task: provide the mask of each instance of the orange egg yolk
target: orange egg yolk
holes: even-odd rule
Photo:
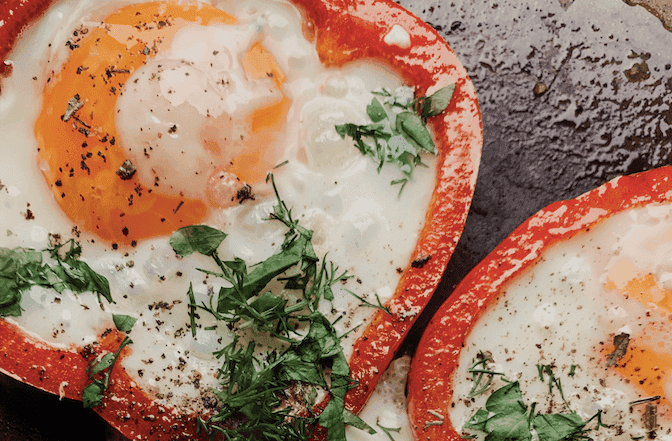
[[[661,396],[658,416],[668,419],[672,418],[672,407],[664,385],[672,381],[672,347],[667,340],[670,328],[667,324],[657,326],[648,325],[639,337],[630,339],[626,354],[618,360],[616,365],[610,368],[619,373],[629,384],[633,385],[642,392],[643,397]],[[628,299],[634,300],[646,306],[649,310],[646,315],[655,314],[672,317],[672,293],[662,289],[657,285],[653,274],[648,274],[630,279],[621,289],[612,281],[608,279],[604,286],[609,290],[614,290]],[[613,344],[605,345],[603,352],[606,356],[614,351]]]
[[[146,238],[170,234],[179,227],[199,223],[205,218],[209,208],[206,195],[201,199],[189,199],[160,188],[148,188],[139,183],[136,175],[130,177],[119,168],[128,159],[122,149],[115,122],[116,102],[128,78],[151,57],[168,47],[177,31],[187,25],[237,24],[236,18],[206,4],[180,4],[168,2],[154,2],[124,7],[106,18],[101,26],[91,29],[82,28],[75,33],[80,39],[70,44],[70,57],[61,70],[50,79],[43,93],[43,105],[35,127],[41,169],[62,210],[79,228],[110,242],[129,245]],[[247,116],[250,134],[245,144],[245,151],[224,168],[243,182],[253,183],[262,179],[271,165],[263,161],[271,141],[281,130],[291,102],[284,94],[281,101],[253,111]],[[255,43],[242,56],[242,65],[249,80],[271,77],[280,90],[285,78],[274,57],[259,43]],[[209,148],[219,148],[211,143]]]

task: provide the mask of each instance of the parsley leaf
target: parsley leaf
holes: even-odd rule
[[[373,430],[361,420],[344,409],[344,397],[352,382],[347,364],[334,329],[322,314],[314,312],[305,318],[311,322],[309,332],[303,340],[293,343],[282,355],[269,354],[265,363],[254,357],[255,343],[251,341],[246,348],[239,345],[237,335],[232,343],[216,354],[225,359],[220,372],[223,387],[223,391],[215,391],[222,403],[221,411],[209,421],[209,426],[237,415],[244,415],[247,420],[234,429],[217,429],[226,433],[228,439],[257,439],[308,440],[310,432],[309,428],[317,422],[328,430],[328,440],[345,440],[345,422],[354,422],[355,426]],[[282,403],[288,400],[295,406],[301,397],[293,396],[289,389],[290,382],[297,382],[310,390],[316,386],[325,389],[329,388],[324,366],[330,366],[331,398],[323,412],[317,417],[312,414],[311,400],[305,399],[303,405],[308,417],[293,414],[297,409],[283,407]]]
[[[113,314],[113,321],[117,329],[122,332],[130,332],[137,320],[137,318],[125,315],[121,315]]]
[[[571,438],[572,436],[581,432],[586,424],[578,414],[574,413],[568,414],[540,414],[535,416],[533,420],[533,426],[540,439],[546,441],[560,441],[567,438]]]
[[[465,428],[485,431],[488,435],[488,441],[497,441],[514,440],[527,441],[531,439],[530,423],[527,414],[527,407],[522,401],[522,394],[518,382],[512,382],[493,392],[487,401],[485,410],[480,409],[466,424]]]
[[[523,398],[519,382],[510,382],[495,391],[488,397],[484,409],[478,409],[465,425],[465,429],[478,430],[487,433],[486,441],[528,441],[532,439],[533,430],[540,441],[582,440],[588,438],[584,435],[589,431],[586,426],[592,419],[597,419],[596,431],[601,427],[607,427],[600,421],[601,410],[585,422],[576,412],[569,410],[569,406],[563,395],[560,380],[556,378],[550,365],[537,365],[540,378],[544,382],[544,374],[548,375],[549,381],[549,394],[552,394],[554,385],[557,388],[568,411],[564,413],[553,413],[547,414],[535,413],[535,403],[533,403],[529,412]],[[479,359],[470,370],[482,371],[485,375],[502,375],[486,370],[486,363],[491,358],[480,352]],[[482,363],[483,369],[475,368]]]
[[[438,153],[431,136],[424,122],[417,114],[410,112],[402,112],[396,116],[396,130],[403,135],[403,138],[409,142],[417,149],[421,149],[433,154]]]
[[[119,347],[115,353],[106,353],[96,363],[96,359],[92,360],[87,367],[87,373],[91,382],[84,389],[82,393],[83,407],[88,408],[97,406],[101,404],[103,399],[104,392],[108,389],[111,371],[119,356],[124,347],[132,343],[129,337],[125,336]],[[117,314],[113,314],[113,321],[117,329],[121,332],[130,332],[137,319],[126,315]]]
[[[103,297],[110,303],[114,303],[111,294],[109,284],[106,278],[92,270],[88,264],[79,259],[82,250],[78,243],[72,239],[65,244],[52,246],[42,251],[26,248],[18,248],[12,249],[0,248],[0,316],[20,316],[22,312],[20,305],[22,294],[34,286],[40,286],[53,289],[60,293],[67,289],[76,294],[90,291],[97,294],[98,298]],[[44,262],[44,253],[48,254],[54,263],[48,263]],[[66,249],[67,244],[71,245]]]
[[[407,182],[412,179],[415,167],[424,165],[421,159],[420,152],[424,151],[436,155],[437,150],[426,124],[427,119],[444,112],[452,98],[455,88],[455,83],[439,90],[431,96],[424,96],[413,100],[411,88],[398,88],[396,97],[384,89],[376,94],[385,98],[383,104],[375,96],[365,110],[373,124],[359,125],[348,123],[334,126],[336,131],[342,138],[350,137],[363,155],[372,157],[378,165],[378,173],[385,163],[397,166],[405,178],[392,181],[392,185],[402,184],[399,194],[402,192]]]
[[[226,237],[226,234],[214,228],[204,225],[194,225],[181,228],[171,235],[170,244],[176,253],[183,256],[187,256],[195,252],[206,255],[211,255]]]
[[[110,376],[112,369],[124,347],[132,343],[129,337],[126,336],[115,353],[108,353],[98,360],[94,359],[87,368],[87,373],[91,382],[83,390],[82,395],[83,407],[88,408],[95,407],[101,404],[103,399],[104,393],[109,386]]]
[[[455,90],[455,83],[440,89],[430,96],[420,100],[421,106],[421,114],[424,119],[438,115],[444,112],[451,100]]]
[[[376,123],[388,118],[388,116],[383,106],[377,98],[373,98],[372,102],[368,105],[366,109],[368,115],[372,122]]]

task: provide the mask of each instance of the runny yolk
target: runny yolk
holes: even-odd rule
[[[660,325],[648,325],[639,337],[630,339],[626,353],[623,357],[617,360],[616,365],[610,368],[618,372],[629,383],[641,391],[643,397],[661,396],[658,415],[667,419],[672,418],[672,406],[666,390],[665,384],[672,382],[672,344],[669,344],[669,327],[666,322]],[[672,293],[662,289],[657,285],[653,273],[631,279],[620,288],[612,280],[607,280],[604,287],[610,290],[614,290],[629,299],[637,301],[651,310],[646,314],[658,314],[672,317]],[[605,356],[613,352],[614,345],[605,345],[603,352]]]
[[[149,188],[140,184],[136,175],[119,169],[128,159],[122,149],[115,123],[116,101],[125,83],[136,69],[144,65],[147,59],[169,46],[176,32],[187,25],[237,24],[236,18],[206,4],[180,4],[168,2],[153,2],[125,7],[106,18],[99,28],[77,30],[78,39],[70,44],[70,58],[48,83],[43,93],[43,106],[35,126],[41,169],[62,210],[79,228],[113,243],[130,244],[145,238],[170,234],[179,227],[199,223],[204,219],[208,211],[207,198],[190,200],[177,194],[163,193],[161,188]],[[283,100],[264,108],[256,109],[248,118],[250,133],[245,152],[237,157],[227,170],[247,182],[258,182],[270,166],[262,160],[269,154],[265,151],[280,129],[289,109],[290,101],[283,93]],[[275,59],[261,44],[257,42],[244,55],[243,66],[249,79],[272,78],[279,89],[285,79]]]

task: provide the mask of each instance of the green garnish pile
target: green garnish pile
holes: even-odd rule
[[[132,340],[127,336],[125,336],[117,350],[113,353],[106,353],[100,359],[94,358],[89,364],[87,368],[87,373],[90,383],[82,390],[82,400],[84,408],[89,408],[97,406],[101,404],[105,393],[109,386],[111,372],[120,354],[124,347],[132,343]],[[121,332],[130,332],[137,319],[126,315],[113,315],[113,321],[117,329]]]
[[[547,413],[535,412],[536,403],[532,403],[529,407],[524,403],[519,381],[509,381],[504,378],[503,374],[489,370],[486,365],[490,358],[481,353],[478,359],[469,370],[475,377],[470,397],[487,392],[495,375],[500,376],[507,384],[493,391],[486,401],[485,408],[478,409],[463,429],[477,430],[487,433],[485,441],[531,441],[534,433],[540,441],[566,441],[591,440],[587,433],[607,426],[601,422],[601,410],[585,421],[574,411],[570,407],[564,396],[560,379],[556,378],[550,365],[537,365],[540,380],[545,382],[545,374],[548,379],[550,396],[555,388],[559,393],[565,408],[561,413]],[[596,420],[596,429],[587,429],[586,427],[592,420]],[[474,434],[464,438],[475,438]]]
[[[64,244],[58,245],[52,245],[47,249],[40,251],[28,248],[21,248],[9,249],[0,247],[0,316],[20,316],[22,312],[20,305],[22,294],[27,291],[33,286],[40,286],[53,289],[60,293],[67,289],[76,294],[90,291],[97,294],[100,302],[102,295],[108,302],[113,303],[108,282],[106,278],[92,270],[88,264],[79,259],[82,251],[81,246],[72,238]],[[45,252],[51,258],[53,262],[45,262],[44,257]]]
[[[398,88],[396,96],[386,89],[374,93],[383,98],[383,104],[375,96],[367,107],[367,114],[373,123],[365,125],[359,125],[348,123],[336,126],[337,133],[343,138],[347,136],[353,139],[361,153],[374,159],[378,164],[378,173],[386,162],[396,166],[403,172],[403,178],[392,181],[391,185],[401,185],[399,195],[403,190],[406,184],[413,179],[413,173],[416,166],[424,166],[420,155],[423,151],[432,154],[437,154],[437,150],[426,124],[428,118],[438,115],[446,109],[452,98],[455,88],[455,83],[438,90],[430,96],[425,96],[413,99],[414,89],[407,87]]]
[[[201,270],[205,273],[227,280],[231,286],[219,289],[216,304],[195,304],[193,289],[188,292],[192,332],[196,326],[196,310],[203,310],[227,324],[235,324],[240,329],[249,329],[255,335],[271,335],[285,349],[260,351],[254,340],[242,345],[237,335],[231,343],[215,353],[223,362],[218,374],[222,390],[212,391],[219,397],[221,409],[207,421],[199,420],[199,426],[215,437],[218,433],[228,440],[308,440],[318,424],[327,430],[329,441],[345,441],[345,424],[376,432],[344,407],[345,394],[354,384],[334,325],[317,309],[321,300],[332,300],[334,296],[331,286],[348,278],[345,272],[339,273],[337,267],[316,256],[311,241],[313,232],[302,227],[292,216],[291,211],[279,197],[272,175],[268,175],[276,192],[277,202],[269,220],[279,221],[288,228],[279,252],[249,269],[242,259],[222,261],[216,250],[227,235],[213,228],[201,225],[182,228],[172,235],[170,242],[176,253],[185,256],[196,252],[211,257],[219,268],[217,272]],[[293,304],[265,288],[273,279],[282,282],[285,290],[300,290],[300,300]],[[320,401],[319,392],[329,395],[329,401],[321,412],[314,412]],[[295,331],[303,325],[307,325],[307,331]]]

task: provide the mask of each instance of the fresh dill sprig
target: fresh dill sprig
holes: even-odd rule
[[[375,293],[377,304],[370,303],[362,297],[349,290],[345,290],[361,302],[360,306],[369,307],[381,310],[388,315],[392,316],[391,310],[386,306],[383,305],[377,293]]]
[[[468,395],[469,397],[473,397],[483,393],[489,389],[495,376],[503,376],[503,373],[493,371],[486,366],[492,360],[491,355],[487,353],[479,352],[477,356],[477,359],[467,371],[473,375],[473,385]]]

